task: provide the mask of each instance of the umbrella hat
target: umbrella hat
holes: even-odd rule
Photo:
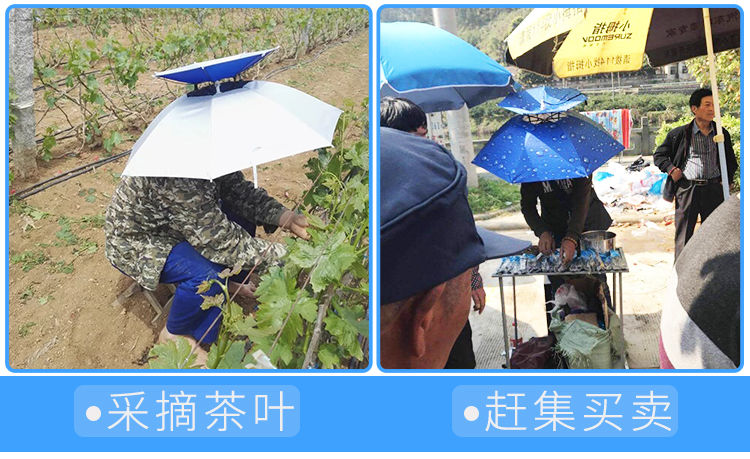
[[[212,95],[182,96],[165,108],[152,122],[134,146],[123,175],[213,179],[232,172],[313,149],[330,146],[333,135],[341,110],[300,91],[277,83],[262,81],[252,81],[237,88]]]
[[[572,178],[586,177],[625,147],[593,121],[572,112],[568,113],[558,121],[534,124],[521,116],[514,116],[498,130],[474,159],[473,164],[479,166],[510,183],[520,183]]]
[[[279,49],[278,47],[261,51],[244,53],[212,60],[200,62],[156,73],[155,76],[177,82],[192,84],[197,84],[207,82],[213,82],[233,77],[253,66],[273,52]]]
[[[539,114],[563,112],[587,100],[587,97],[578,90],[571,88],[553,88],[544,86],[540,86],[526,90],[520,91],[507,97],[497,104],[499,106],[518,114]]]
[[[510,72],[491,58],[470,44],[450,33],[435,26],[420,23],[397,22],[382,24],[380,28],[380,58],[381,96],[403,97],[412,101],[428,112],[459,109],[465,104],[472,107],[488,100],[501,97],[514,92],[514,84]]]

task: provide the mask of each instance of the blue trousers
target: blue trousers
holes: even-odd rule
[[[160,283],[172,283],[177,284],[173,302],[167,320],[166,328],[171,334],[190,335],[204,343],[212,343],[217,339],[221,323],[221,318],[217,319],[221,311],[219,307],[212,307],[207,310],[200,309],[203,299],[196,291],[199,285],[203,282],[210,279],[219,279],[218,274],[226,268],[205,258],[186,241],[182,241],[173,247],[167,259],[160,278]],[[254,236],[255,232],[255,225],[233,214],[225,208],[222,208],[228,217],[239,224]],[[213,296],[222,292],[220,285],[214,284],[204,295]],[[241,282],[248,273],[243,272],[231,279]]]

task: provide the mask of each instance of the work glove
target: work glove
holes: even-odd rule
[[[279,219],[279,227],[283,228],[288,230],[297,236],[304,239],[309,239],[309,235],[306,230],[309,225],[305,216],[300,214],[298,214],[286,209]]]

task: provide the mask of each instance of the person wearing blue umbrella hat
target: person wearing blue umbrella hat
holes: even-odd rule
[[[590,177],[594,170],[625,147],[591,120],[571,112],[561,114],[553,113],[557,121],[539,121],[526,116],[519,115],[512,118],[501,127],[478,154],[473,163],[485,169],[510,183],[521,183],[522,209],[527,222],[540,240],[540,249],[548,254],[558,246],[562,247],[564,261],[571,261],[580,234],[584,229],[605,229],[612,222],[593,190]],[[542,214],[536,212],[537,200],[541,203]]]
[[[226,267],[239,266],[246,274],[230,278],[230,288],[249,294],[253,288],[244,283],[253,269],[259,272],[278,263],[287,250],[283,245],[255,237],[256,226],[263,226],[268,234],[280,227],[298,237],[307,238],[307,222],[304,216],[290,210],[253,183],[245,179],[241,170],[265,161],[330,145],[340,110],[301,92],[275,83],[225,81],[268,54],[271,50],[195,64],[158,75],[168,79],[206,85],[179,98],[161,112],[136,143],[105,215],[106,256],[116,268],[148,290],[155,290],[159,283],[176,284],[176,290],[161,341],[175,339],[176,335],[184,336],[199,356],[205,358],[205,346],[215,341],[221,326],[221,309],[217,307],[202,308],[203,300],[197,287],[209,279],[217,279]],[[203,295],[214,296],[221,293],[220,285],[214,284]],[[291,128],[296,136],[287,135]]]
[[[539,240],[538,245],[541,253],[550,254],[559,247],[563,263],[569,263],[576,255],[580,235],[583,231],[608,229],[613,221],[593,189],[591,177],[593,171],[625,147],[592,121],[572,112],[559,113],[552,110],[547,113],[550,120],[544,121],[534,116],[514,116],[500,128],[475,158],[474,163],[511,183],[521,183],[521,211],[527,223]],[[552,299],[555,291],[563,282],[556,276],[550,276],[550,285],[546,290],[547,299]],[[607,298],[606,278],[603,278],[605,291]]]

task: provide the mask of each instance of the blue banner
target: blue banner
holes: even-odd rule
[[[749,378],[740,376],[652,376],[426,376],[226,376],[218,377],[180,376],[11,376],[2,378],[0,449],[14,451],[273,451],[278,450],[301,451],[412,451],[568,451],[747,451],[744,418],[750,403],[744,395]]]

